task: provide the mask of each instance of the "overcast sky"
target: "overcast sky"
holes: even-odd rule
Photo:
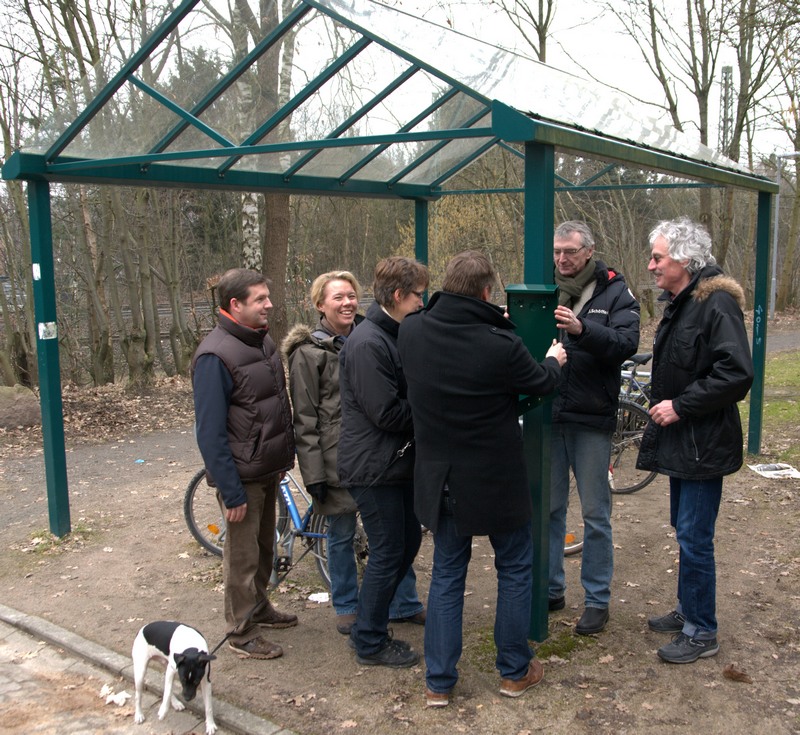
[[[647,67],[637,46],[599,0],[562,0],[557,5],[547,50],[547,63],[583,77],[590,75],[598,80],[652,105],[653,114],[658,116],[658,105],[663,111],[663,91]],[[403,9],[439,23],[447,24],[447,18],[456,30],[508,48],[516,41],[516,50],[532,55],[532,51],[506,17],[488,7],[487,0],[454,1],[448,14],[440,7],[432,7],[434,0],[397,0],[397,4]],[[723,58],[717,73],[717,85],[711,101],[711,127],[709,143],[712,148],[718,147],[718,135],[721,65],[735,65],[735,57],[730,50],[728,58]],[[759,133],[757,148],[761,153],[784,152],[790,147],[785,133]],[[679,88],[679,111],[683,119],[695,121],[698,117],[696,103],[689,93]],[[681,18],[685,13],[685,0],[666,0],[675,3],[675,18]],[[696,128],[687,128],[687,134],[697,136]],[[661,112],[664,122],[670,122],[665,112]]]

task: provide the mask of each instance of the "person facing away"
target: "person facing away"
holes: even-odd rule
[[[406,394],[406,383],[396,345],[398,328],[407,315],[421,308],[429,277],[425,266],[411,258],[393,256],[381,260],[376,266],[373,287],[375,302],[369,307],[364,321],[355,328],[340,353],[340,380],[342,423],[336,463],[341,484],[348,489],[357,505],[368,540],[370,552],[359,595],[355,621],[349,638],[359,664],[403,668],[415,665],[420,657],[406,642],[392,639],[388,629],[390,603],[416,556],[421,540],[421,529],[413,508],[413,424]]]
[[[196,420],[196,436],[210,485],[215,488],[227,523],[223,554],[224,609],[230,648],[243,657],[270,659],[282,656],[282,647],[261,637],[261,628],[285,628],[297,625],[297,616],[277,611],[268,599],[268,584],[272,573],[275,530],[276,494],[281,475],[293,466],[295,449],[291,415],[283,366],[275,345],[268,333],[268,314],[271,307],[269,281],[259,272],[239,268],[226,271],[216,285],[221,305],[217,326],[207,335],[196,350],[191,367]]]
[[[281,350],[288,365],[298,463],[306,488],[313,498],[315,512],[328,516],[328,565],[331,582],[331,597],[337,620],[336,626],[339,633],[349,635],[355,621],[358,598],[358,572],[353,546],[356,529],[356,506],[350,493],[341,487],[337,472],[336,459],[341,422],[341,409],[339,383],[339,353],[356,324],[364,319],[357,312],[362,288],[353,273],[338,270],[320,274],[311,285],[310,298],[319,314],[319,320],[313,329],[304,324],[294,325],[282,343]],[[411,567],[401,583],[390,606],[390,619],[424,623],[424,608],[417,595],[415,573]]]
[[[576,626],[576,633],[585,635],[599,633],[608,622],[613,564],[611,513],[612,502],[608,479],[612,434],[615,428],[621,377],[621,363],[637,351],[639,340],[640,308],[622,275],[595,258],[595,240],[589,227],[582,221],[566,221],[555,230],[553,251],[558,298],[554,316],[569,358],[561,374],[557,393],[552,402],[550,515],[549,530],[549,610],[564,609],[566,586],[563,554],[571,470],[575,475],[584,528],[581,562],[581,582],[584,592],[584,610]]]
[[[716,579],[714,536],[724,477],[737,471],[743,463],[743,436],[737,403],[744,399],[753,381],[753,367],[742,311],[745,302],[743,288],[716,265],[710,236],[702,226],[686,218],[660,222],[650,233],[651,256],[648,267],[667,304],[655,335],[649,415],[651,420],[644,431],[636,467],[669,475],[670,519],[680,548],[676,606],[669,613],[647,620],[650,630],[674,634],[674,639],[657,650],[659,658],[668,663],[688,663],[717,654]]]
[[[490,260],[481,252],[469,251],[456,255],[447,265],[442,286],[422,312],[408,316],[400,327],[398,346],[408,386],[416,442],[415,509],[420,521],[434,533],[434,555],[424,642],[428,706],[446,706],[458,678],[457,666],[462,650],[462,625],[465,583],[474,535],[487,535],[494,550],[498,587],[494,633],[501,695],[517,697],[540,681],[544,672],[528,645],[532,587],[532,507],[518,413],[519,395],[546,395],[554,390],[567,355],[562,345],[554,342],[541,364],[533,358],[502,309],[489,302],[497,280]]]

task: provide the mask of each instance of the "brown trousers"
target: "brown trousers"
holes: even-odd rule
[[[241,522],[227,524],[223,556],[224,605],[227,632],[232,632],[238,625],[243,626],[229,637],[232,642],[245,643],[259,636],[259,629],[255,624],[242,622],[252,613],[257,603],[266,603],[270,578],[273,567],[276,515],[276,496],[279,479],[277,475],[267,480],[243,484],[247,497],[247,513]]]

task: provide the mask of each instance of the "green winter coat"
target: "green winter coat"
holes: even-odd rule
[[[289,383],[298,462],[304,485],[326,482],[329,488],[325,503],[316,503],[315,507],[326,516],[356,511],[356,506],[348,491],[340,486],[336,463],[341,421],[338,354],[344,344],[344,339],[326,334],[320,326],[315,331],[305,325],[299,324],[292,328],[282,343],[281,349],[289,369]]]

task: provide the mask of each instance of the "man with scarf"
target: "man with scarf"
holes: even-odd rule
[[[295,449],[291,412],[280,355],[268,331],[268,314],[272,306],[268,280],[255,270],[231,269],[220,278],[217,288],[221,306],[217,326],[203,339],[192,360],[192,369],[197,441],[205,466],[209,484],[215,487],[227,524],[223,560],[224,607],[229,647],[245,658],[270,659],[282,656],[282,647],[261,637],[260,628],[288,628],[298,624],[297,616],[276,611],[266,594],[272,572],[277,488],[282,474],[293,466]]]
[[[549,611],[564,609],[566,590],[563,553],[571,470],[576,480],[584,526],[584,542],[581,566],[581,580],[584,591],[584,610],[576,626],[576,633],[586,635],[602,632],[608,621],[613,561],[610,490],[608,480],[611,440],[616,421],[622,362],[638,351],[640,307],[620,274],[595,258],[593,233],[583,221],[566,221],[554,233],[555,280],[559,290],[555,318],[568,358],[560,377],[558,391],[552,404],[551,484],[549,535]]]

